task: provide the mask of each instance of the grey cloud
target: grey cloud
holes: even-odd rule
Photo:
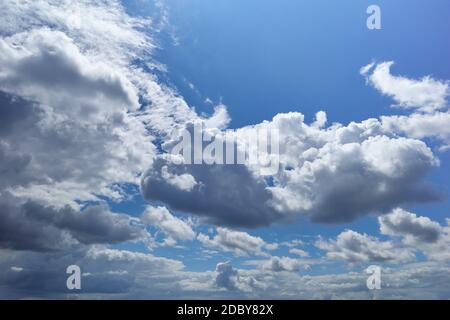
[[[417,215],[399,208],[385,216],[379,217],[380,233],[396,238],[400,238],[403,244],[413,250],[421,251],[430,261],[450,261],[450,230],[448,218],[446,227],[427,217]]]
[[[214,272],[186,272],[182,270],[183,265],[175,260],[160,258],[147,254],[97,247],[91,250],[74,251],[62,255],[58,253],[7,252],[1,251],[0,268],[5,271],[0,274],[0,297],[31,298],[67,298],[70,293],[65,287],[67,277],[65,270],[67,266],[75,263],[81,267],[83,273],[82,282],[83,289],[81,297],[87,297],[104,299],[113,298],[131,298],[142,299],[167,297],[173,299],[206,298],[279,299],[444,299],[449,299],[450,292],[447,284],[450,278],[449,265],[440,263],[418,263],[396,266],[396,268],[382,268],[382,290],[369,291],[366,286],[367,275],[363,266],[348,272],[313,275],[294,272],[277,272],[266,269],[238,269],[233,267],[230,262],[219,263]]]
[[[73,292],[67,290],[66,283],[67,278],[66,269],[69,265],[77,264],[82,271],[81,289],[74,297],[116,297],[131,295],[145,284],[146,295],[157,295],[160,288],[165,286],[169,289],[179,277],[184,264],[178,261],[154,256],[150,254],[111,249],[100,246],[94,246],[89,248],[80,248],[66,252],[48,252],[44,253],[30,252],[15,252],[1,251],[2,255],[6,254],[0,261],[0,268],[5,271],[0,274],[0,298],[54,298],[59,299],[72,296]],[[165,278],[170,279],[169,283],[165,283]],[[11,267],[19,265],[19,269]]]
[[[381,232],[384,234],[392,236],[401,236],[412,237],[415,241],[427,243],[433,243],[437,242],[443,233],[443,228],[438,223],[433,221],[427,217],[417,217],[417,215],[398,208],[391,213],[378,218]]]
[[[402,203],[411,203],[435,201],[443,198],[441,194],[422,182],[427,174],[437,163],[432,154],[425,144],[419,141],[400,138],[394,139],[383,136],[375,136],[364,140],[360,143],[330,143],[316,151],[318,156],[311,160],[307,161],[300,167],[290,171],[284,171],[281,176],[282,182],[271,189],[276,199],[274,202],[278,210],[300,212],[310,217],[312,221],[323,223],[338,223],[349,222],[369,213],[385,213]]]
[[[342,260],[351,264],[372,263],[397,263],[406,262],[416,259],[412,249],[394,243],[390,241],[381,241],[376,238],[350,230],[346,230],[338,235],[335,240],[326,241],[320,238],[315,245],[320,249],[326,251],[327,258],[333,260]]]
[[[265,182],[255,178],[245,165],[176,165],[163,156],[159,156],[154,161],[152,166],[144,175],[141,182],[141,190],[143,195],[147,200],[160,201],[168,205],[171,209],[183,211],[204,217],[206,221],[220,225],[253,227],[267,225],[281,217],[268,203],[270,199],[270,193],[266,188]],[[197,183],[191,190],[182,189],[170,183],[163,178],[164,167],[173,175],[179,176],[188,174],[193,177]]]
[[[139,227],[133,225],[130,217],[126,215],[111,213],[106,206],[91,206],[80,212],[67,206],[59,209],[29,200],[24,200],[7,194],[0,197],[0,247],[21,250],[32,250],[43,251],[62,250],[76,247],[80,244],[106,243],[110,244],[133,240],[144,239],[147,235],[145,231]]]
[[[93,116],[111,114],[122,109],[128,109],[132,110],[137,108],[137,94],[130,83],[126,82],[115,70],[101,64],[92,62],[87,55],[82,54],[79,49],[65,33],[44,28],[24,33],[20,33],[10,38],[0,39],[0,46],[2,50],[0,57],[0,63],[2,70],[0,77],[0,88],[4,91],[21,96],[52,106],[57,106],[62,109],[68,114],[76,114],[81,119]],[[103,108],[106,104],[110,108]]]
[[[255,280],[251,277],[245,276],[240,275],[239,271],[232,266],[231,262],[226,262],[216,264],[216,272],[215,285],[220,288],[224,288],[230,291],[235,291],[250,292],[254,289],[257,284]]]
[[[217,264],[216,268],[216,272],[218,273],[216,277],[216,282],[217,286],[225,288],[229,290],[234,290],[236,289],[235,280],[238,276],[238,272],[232,266],[230,262],[224,262],[226,263],[221,263]]]

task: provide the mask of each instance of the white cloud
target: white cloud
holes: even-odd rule
[[[164,180],[166,182],[182,191],[191,191],[197,184],[196,180],[195,179],[192,175],[186,173],[178,175],[177,174],[173,174],[169,171],[168,166],[163,166],[161,169],[161,176]]]
[[[166,268],[171,271],[181,270],[184,266],[180,261],[159,257],[146,253],[129,251],[125,250],[111,249],[100,246],[94,246],[89,249],[86,254],[86,258],[96,261],[102,264],[114,263],[116,268],[120,265],[124,267],[131,263],[135,268],[140,266],[147,267],[153,266],[155,269],[149,268],[147,272],[155,273]]]
[[[24,269],[20,267],[12,266],[11,269],[12,271],[17,272],[22,272]]]
[[[418,80],[410,79],[405,77],[392,75],[390,70],[394,62],[390,61],[377,64],[372,63],[366,66],[361,69],[361,74],[367,77],[368,82],[383,94],[392,97],[400,106],[408,108],[418,108],[423,111],[429,112],[447,107],[447,98],[450,93],[448,82],[438,81],[428,76]]]
[[[292,239],[294,240],[286,241],[282,242],[281,245],[291,248],[303,245],[305,243],[302,240],[298,239]]]
[[[148,38],[134,28],[142,23],[125,14],[121,7],[114,1],[107,5],[85,1],[23,1],[19,2],[6,0],[0,4],[1,10],[6,18],[0,22],[1,45],[0,63],[1,67],[0,82],[2,105],[0,118],[14,120],[4,130],[0,140],[2,151],[6,150],[8,159],[21,159],[22,166],[3,184],[18,196],[44,201],[61,207],[67,204],[77,207],[76,200],[83,201],[98,200],[96,196],[101,195],[120,200],[124,195],[118,184],[137,182],[137,177],[151,162],[155,150],[141,115],[131,112],[139,107],[138,96],[140,87],[135,79],[140,77],[140,71],[130,65],[136,54],[152,48]],[[84,21],[78,28],[71,28],[69,18],[75,9],[79,10]]]
[[[305,257],[309,257],[309,253],[301,249],[295,248],[291,248],[293,249],[289,249],[289,253],[296,255],[297,255],[304,258]]]
[[[210,118],[206,119],[205,123],[206,127],[211,128],[226,129],[231,120],[231,119],[228,113],[226,106],[222,104],[220,104],[214,108],[214,112],[212,116]]]
[[[322,128],[326,125],[327,121],[327,116],[326,112],[322,111],[320,111],[316,113],[316,119],[314,123],[311,125],[318,128]]]
[[[162,201],[170,208],[201,216],[208,222],[224,226],[253,227],[270,224],[277,221],[289,221],[299,215],[305,216],[315,222],[336,223],[348,222],[371,213],[384,213],[404,203],[440,200],[441,195],[423,182],[426,175],[433,168],[439,166],[439,161],[425,143],[416,139],[400,137],[391,132],[387,132],[379,120],[371,119],[358,123],[351,123],[346,126],[335,124],[326,128],[306,124],[301,113],[277,114],[271,121],[238,129],[234,134],[238,141],[252,135],[254,131],[263,129],[267,132],[278,130],[280,138],[280,170],[272,176],[270,185],[260,174],[258,167],[248,167],[244,165],[178,165],[168,157],[158,156],[142,179],[141,190],[147,200]],[[181,190],[162,177],[162,167],[175,176],[189,175],[198,184],[189,190]]]
[[[309,265],[314,261],[308,260],[295,259],[288,257],[282,257],[274,256],[269,259],[261,262],[255,261],[250,261],[249,264],[257,264],[259,268],[261,268],[264,270],[269,270],[275,272],[281,272],[285,271],[290,272],[298,272],[301,270],[305,270],[309,269]]]
[[[197,238],[202,244],[208,247],[218,249],[227,252],[231,252],[239,256],[243,256],[258,255],[263,256],[268,254],[262,251],[268,245],[262,238],[249,235],[248,233],[240,231],[235,231],[224,228],[217,228],[217,234],[213,238],[209,238],[206,234],[199,234]]]
[[[190,225],[186,222],[172,215],[167,208],[163,207],[156,207],[148,206],[147,208],[141,217],[142,222],[146,224],[155,226],[165,233],[170,239],[177,240],[191,240],[195,239],[195,233]]]
[[[383,129],[388,132],[392,132],[416,139],[435,138],[439,140],[444,144],[442,147],[450,144],[450,113],[446,112],[436,112],[432,113],[416,113],[406,116],[382,116],[381,118]]]
[[[1,70],[0,77],[0,89],[4,91],[50,107],[56,108],[60,117],[76,117],[81,121],[99,121],[92,118],[112,117],[124,110],[135,110],[139,107],[136,89],[117,69],[109,66],[101,61],[96,60],[81,52],[78,46],[63,32],[43,28],[20,33],[4,39],[0,39],[1,54],[0,59]]]
[[[304,123],[302,114],[291,114],[278,115],[270,122],[264,125],[279,129],[282,170],[275,177],[274,187],[269,187],[273,198],[269,203],[279,212],[305,215],[318,222],[348,222],[371,212],[384,212],[398,203],[414,201],[422,202],[437,199],[438,195],[422,184],[422,180],[427,171],[440,164],[423,141],[386,135],[382,133],[380,122],[375,119],[371,119],[358,123],[351,123],[347,126],[335,125],[327,129],[319,130]]]

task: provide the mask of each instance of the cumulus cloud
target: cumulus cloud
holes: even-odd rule
[[[103,195],[113,198],[122,198],[121,193],[111,185],[118,183],[136,183],[138,174],[148,166],[154,153],[154,147],[143,122],[136,114],[127,113],[138,108],[137,90],[118,68],[104,63],[81,49],[80,44],[63,32],[38,27],[29,31],[19,32],[1,39],[0,63],[1,67],[0,86],[2,103],[1,114],[11,121],[1,136],[2,154],[7,150],[9,159],[16,159],[21,166],[16,168],[16,180],[10,175],[7,181],[9,187],[15,187],[19,193],[32,198],[42,199],[45,193],[49,194],[46,198],[55,205],[75,204],[74,200],[94,200],[96,195]],[[22,117],[17,115],[22,110]]]
[[[220,288],[224,288],[232,291],[236,290],[243,291],[251,291],[255,283],[254,279],[248,277],[244,277],[240,276],[239,271],[234,268],[229,261],[228,262],[218,263],[215,270],[217,274],[215,280],[215,284]]]
[[[260,255],[268,255],[263,251],[268,245],[270,250],[270,245],[265,242],[262,238],[249,235],[248,233],[240,231],[236,231],[224,228],[217,228],[217,234],[212,238],[202,233],[198,235],[197,239],[205,246],[227,252],[231,252],[239,256]]]
[[[184,118],[197,117],[196,113],[170,89],[159,84],[154,76],[144,69],[151,66],[152,39],[138,28],[149,25],[145,19],[130,17],[118,1],[99,2],[54,0],[50,1],[7,1],[0,3],[0,9],[5,16],[0,23],[0,182],[2,227],[1,245],[6,248],[36,250],[58,250],[83,244],[104,243],[110,244],[147,238],[148,234],[131,224],[132,219],[127,215],[111,213],[107,207],[92,205],[90,201],[120,201],[128,198],[143,171],[149,166],[156,151],[153,132],[166,131],[177,121],[182,122]],[[74,24],[74,11],[83,22]],[[145,107],[154,109],[150,114]]]
[[[382,290],[367,291],[366,283],[367,277],[364,268],[338,274],[332,273],[316,275],[294,272],[276,272],[266,269],[240,269],[233,267],[230,262],[219,263],[213,272],[184,272],[182,263],[176,260],[159,258],[149,254],[135,253],[123,250],[113,250],[102,247],[97,247],[89,252],[73,252],[67,255],[57,256],[53,253],[39,254],[31,252],[17,252],[13,254],[1,251],[0,268],[5,271],[0,274],[0,297],[33,298],[39,291],[39,297],[55,298],[65,294],[66,267],[76,261],[82,268],[82,290],[84,297],[106,298],[111,297],[119,298],[128,297],[139,299],[152,299],[164,297],[182,299],[200,297],[209,298],[284,299],[396,299],[400,298],[423,299],[447,299],[450,293],[447,285],[450,278],[448,264],[426,262],[409,264],[393,268],[383,267]],[[11,269],[20,266],[20,272]]]
[[[402,263],[412,261],[416,259],[416,253],[421,252],[430,261],[450,261],[450,229],[447,222],[447,226],[443,226],[427,217],[419,216],[413,213],[404,210],[400,208],[396,208],[391,213],[378,217],[381,234],[393,238],[385,241],[378,239],[377,237],[359,233],[351,230],[347,230],[339,234],[335,240],[325,240],[321,238],[315,243],[316,247],[322,250],[326,251],[327,258],[331,260],[342,260],[352,265],[364,263]]]
[[[394,132],[400,135],[404,135],[415,139],[434,138],[441,143],[440,149],[445,150],[450,144],[450,113],[446,112],[436,112],[432,113],[415,113],[405,116],[382,116],[381,119],[383,128],[389,132]]]
[[[0,59],[1,70],[0,77],[0,87],[3,91],[23,97],[33,101],[38,101],[42,104],[64,108],[60,112],[68,117],[77,116],[81,121],[85,117],[105,117],[110,116],[124,108],[129,110],[138,109],[138,98],[137,93],[131,83],[115,70],[97,61],[91,61],[87,55],[82,54],[71,38],[62,32],[43,28],[27,32],[19,33],[4,39],[0,39],[1,54]],[[103,107],[108,104],[108,108]]]
[[[293,249],[289,249],[289,253],[300,256],[301,257],[309,257],[309,253],[301,249],[295,248],[291,248]]]
[[[430,77],[426,77],[420,80],[410,79],[391,75],[390,69],[394,62],[390,61],[377,64],[373,63],[366,66],[361,69],[361,74],[365,76],[368,82],[382,93],[392,97],[400,106],[410,108],[415,108],[413,113],[408,115],[399,115],[381,116],[380,118],[384,132],[388,132],[416,139],[433,138],[441,143],[440,148],[441,152],[447,150],[450,143],[450,115],[448,111],[448,97],[450,93],[449,85],[448,81],[439,81]]]
[[[315,245],[320,249],[326,251],[327,258],[333,260],[342,260],[351,264],[360,263],[382,263],[386,262],[397,263],[405,262],[413,260],[415,257],[414,253],[410,249],[399,246],[390,241],[381,241],[366,234],[361,234],[351,230],[347,230],[339,234],[336,239],[327,241],[322,239],[318,240]]]
[[[312,261],[298,259],[294,259],[289,257],[283,257],[273,256],[268,260],[260,262],[261,263],[256,262],[261,269],[265,270],[269,270],[275,272],[280,272],[284,271],[291,272],[298,272],[303,269],[309,269],[309,266]]]
[[[379,217],[378,219],[380,226],[380,230],[382,234],[393,236],[404,236],[420,242],[431,243],[437,242],[443,231],[441,226],[427,217],[419,217],[415,214],[411,213],[399,208],[397,208],[391,213],[387,215]]]
[[[214,108],[214,112],[212,116],[206,119],[205,124],[208,128],[211,128],[226,129],[231,120],[231,119],[228,113],[226,106],[222,104],[220,104]]]
[[[392,75],[390,70],[394,62],[389,61],[377,64],[373,63],[366,66],[361,69],[361,74],[366,76],[368,82],[383,94],[392,97],[400,106],[408,108],[418,108],[423,111],[429,112],[447,107],[447,98],[450,93],[448,82],[436,80],[428,76],[419,80],[411,79],[405,77]]]
[[[428,171],[439,163],[425,143],[418,140],[395,137],[383,134],[380,122],[374,118],[360,123],[351,123],[347,126],[335,125],[329,128],[322,130],[309,126],[303,122],[303,115],[291,114],[277,115],[272,122],[264,124],[280,129],[280,155],[283,168],[275,178],[274,186],[268,187],[273,197],[271,203],[279,212],[302,214],[317,222],[333,223],[351,221],[370,212],[386,212],[395,207],[397,203],[429,201],[438,199],[439,195],[421,182]]]
[[[141,29],[150,25],[148,20],[129,16],[118,0],[105,2],[57,0],[18,1],[7,0],[0,3],[0,9],[6,18],[0,22],[0,52],[1,146],[0,156],[10,163],[16,162],[15,168],[9,164],[5,174],[9,179],[1,182],[18,196],[36,199],[45,199],[53,205],[65,206],[68,202],[75,207],[78,201],[96,200],[99,195],[118,200],[126,197],[121,185],[138,182],[138,176],[149,167],[156,150],[153,144],[155,134],[163,136],[185,122],[200,118],[173,90],[159,83],[152,72],[160,67],[151,57],[154,46],[153,39]],[[225,119],[226,112],[223,106],[217,109],[216,119]],[[74,16],[82,21],[74,24]]]
[[[0,21],[0,237],[0,247],[7,251],[7,259],[21,256],[20,252],[42,251],[29,257],[29,263],[23,258],[22,264],[32,264],[34,259],[43,261],[53,255],[55,260],[51,268],[66,268],[55,261],[64,258],[71,265],[68,257],[79,251],[84,251],[96,244],[112,245],[129,241],[149,241],[151,235],[143,229],[134,217],[111,212],[106,205],[97,205],[92,202],[120,201],[129,197],[142,172],[149,167],[156,152],[153,142],[156,134],[163,136],[186,121],[200,118],[173,90],[159,83],[154,75],[147,71],[161,68],[150,56],[154,46],[150,37],[139,29],[149,25],[147,19],[130,17],[118,1],[112,0],[107,2],[54,0],[48,1],[8,1],[1,1],[0,8],[5,18]],[[186,223],[170,215],[145,215],[173,238],[180,239],[194,238],[195,234]],[[226,125],[228,117],[224,106],[219,106],[213,116],[211,125]],[[90,273],[91,285],[114,291],[115,281],[105,278],[101,286],[96,279],[102,274],[101,270],[94,278]],[[7,277],[8,288],[19,288],[27,284]],[[123,263],[123,270],[112,270],[118,274],[126,274],[130,269],[130,263]],[[24,267],[24,281],[31,276],[29,268]],[[89,257],[99,262],[98,256],[89,251]],[[43,282],[31,285],[38,289]],[[185,179],[173,184],[190,182]],[[43,274],[42,280],[52,275]]]
[[[175,240],[193,240],[196,234],[190,225],[185,221],[173,216],[167,208],[163,207],[155,207],[149,206],[140,218],[143,223],[154,226],[160,229],[169,239]]]
[[[305,243],[302,240],[298,239],[292,239],[294,240],[286,241],[282,242],[281,245],[286,247],[291,248],[303,245]]]
[[[321,223],[339,223],[348,222],[370,213],[385,213],[404,203],[427,202],[440,199],[441,195],[423,182],[428,172],[439,165],[439,161],[425,143],[416,139],[400,137],[391,132],[387,132],[379,120],[373,119],[347,125],[334,124],[327,128],[306,124],[301,112],[276,115],[272,121],[239,129],[231,134],[240,141],[260,130],[279,132],[280,170],[268,179],[261,175],[258,166],[234,165],[180,164],[177,157],[162,155],[158,156],[143,177],[141,183],[142,193],[147,200],[163,202],[171,208],[201,216],[207,221],[223,226],[254,227],[270,224],[277,221],[290,221],[300,215]]]
[[[440,261],[450,260],[450,233],[449,222],[448,218],[446,227],[427,217],[419,216],[413,213],[398,208],[386,216],[379,217],[380,233],[393,237],[397,237],[401,238],[404,244],[413,250],[421,251],[430,260],[442,260]]]

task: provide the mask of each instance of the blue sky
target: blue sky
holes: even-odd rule
[[[0,276],[0,298],[126,298],[150,299],[173,298],[284,298],[291,299],[334,298],[449,298],[450,260],[450,102],[450,46],[448,42],[450,15],[448,0],[305,1],[275,0],[110,0],[99,3],[92,1],[39,0],[19,5],[7,0],[0,7],[7,18],[0,22],[0,192],[0,268],[7,271]],[[219,137],[230,128],[240,140],[262,127],[281,131],[280,170],[267,178],[249,166],[176,165],[167,150],[181,139],[180,132],[198,122]],[[382,266],[388,285],[376,293],[365,288],[365,269],[373,264]],[[83,271],[83,290],[69,293],[65,287],[66,265],[78,264]],[[368,30],[366,9],[373,4],[380,6],[382,30]]]
[[[172,38],[162,37],[158,59],[168,65],[170,79],[185,98],[193,105],[204,111],[204,97],[227,103],[232,119],[231,127],[239,127],[270,119],[279,112],[300,111],[311,120],[318,110],[326,109],[331,121],[346,122],[361,120],[392,112],[389,107],[392,101],[382,97],[364,83],[358,72],[361,67],[373,60],[378,61],[393,60],[398,62],[395,68],[396,73],[419,77],[430,74],[439,79],[447,79],[450,68],[447,57],[450,49],[446,40],[448,27],[446,1],[433,1],[425,5],[420,1],[408,1],[408,5],[400,5],[391,1],[381,1],[383,30],[371,31],[365,27],[366,9],[372,1],[280,1],[275,7],[272,1],[189,1],[169,1],[171,27],[178,40],[175,46]],[[199,92],[189,90],[188,83],[193,83]]]

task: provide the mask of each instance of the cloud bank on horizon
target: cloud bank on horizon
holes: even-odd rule
[[[199,113],[174,89],[157,77],[166,68],[155,59],[154,51],[159,49],[156,32],[164,23],[130,15],[120,1],[4,0],[0,4],[3,17],[0,22],[0,267],[0,298],[74,297],[65,286],[65,268],[73,263],[83,267],[83,288],[79,296],[107,298],[241,298],[388,298],[393,297],[450,298],[450,218],[444,224],[409,211],[409,207],[443,200],[447,194],[429,182],[428,176],[441,167],[441,156],[450,146],[449,82],[428,76],[418,79],[391,74],[392,61],[371,63],[359,70],[367,85],[393,100],[393,110],[401,109],[400,113],[343,124],[329,121],[325,111],[317,112],[315,122],[307,123],[301,112],[278,113],[270,120],[236,129],[234,134],[238,141],[260,129],[278,130],[280,137],[280,169],[269,177],[261,175],[256,168],[244,165],[193,165],[176,163],[166,150],[180,137],[172,134],[200,121],[211,132],[224,135],[230,120],[226,105],[220,104],[208,115]],[[319,234],[307,244],[299,240],[285,242],[255,234],[258,230],[286,224],[346,225],[375,215],[380,232],[374,236],[346,228],[334,238]],[[386,265],[386,281],[393,285],[377,293],[365,289],[365,274],[353,270],[373,263]],[[237,260],[223,261],[207,271],[190,267],[190,253],[199,249],[205,257],[225,255]],[[136,196],[146,200],[145,207],[117,212],[111,209],[113,203],[125,203]],[[313,266],[330,267],[329,273],[309,274]],[[182,258],[161,254],[174,247],[180,250]],[[344,272],[331,272],[337,262],[345,264]]]

